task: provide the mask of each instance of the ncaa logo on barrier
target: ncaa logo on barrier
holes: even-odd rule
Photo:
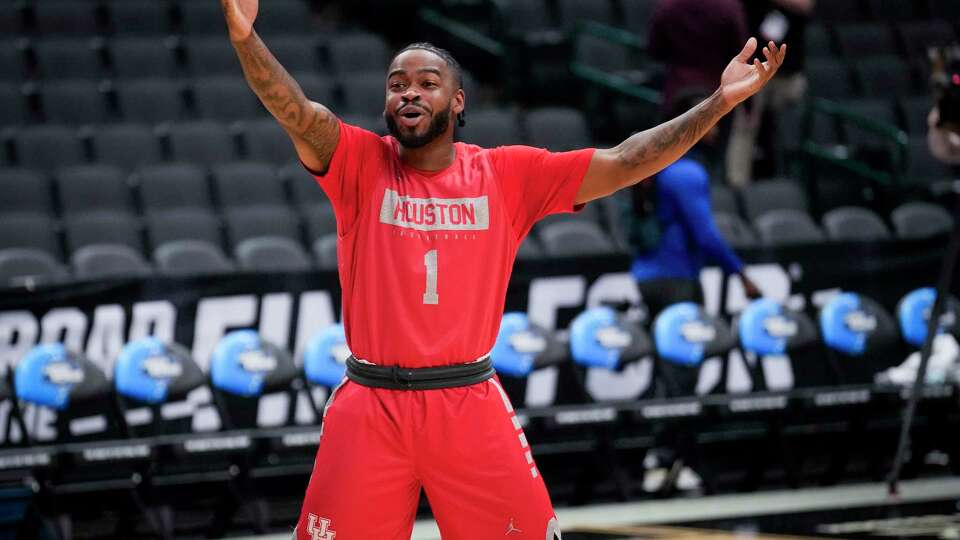
[[[706,343],[715,339],[716,335],[716,330],[711,326],[699,320],[695,320],[683,324],[680,329],[683,339],[689,343]]]
[[[44,376],[53,384],[63,386],[78,384],[82,382],[84,378],[83,371],[79,368],[66,361],[49,363],[44,369]]]
[[[764,330],[772,337],[779,338],[789,338],[795,336],[798,331],[798,326],[796,322],[786,318],[781,315],[774,315],[764,320],[763,323]]]
[[[849,330],[856,333],[868,333],[874,331],[877,325],[877,321],[876,318],[862,311],[850,311],[843,319],[844,323]]]
[[[329,528],[331,523],[331,520],[319,517],[311,512],[308,516],[308,522],[306,531],[310,536],[311,540],[334,540],[336,536],[336,532]]]

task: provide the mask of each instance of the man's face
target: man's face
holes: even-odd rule
[[[398,55],[389,68],[386,86],[386,101],[384,117],[390,132],[405,148],[418,148],[424,146],[452,129],[451,116],[463,110],[463,95],[456,78],[442,58],[431,52],[419,49],[413,49]]]

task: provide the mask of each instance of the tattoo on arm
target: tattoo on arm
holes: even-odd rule
[[[319,159],[325,163],[329,162],[337,142],[338,125],[334,116],[324,108],[318,108],[306,98],[300,86],[275,58],[255,32],[251,32],[250,37],[241,42],[233,42],[247,82],[267,109],[281,124],[290,133],[301,138],[315,148]]]
[[[718,94],[714,94],[682,115],[655,127],[633,135],[618,146],[618,160],[622,166],[630,169],[643,171],[648,174],[637,177],[636,182],[658,171],[681,156],[695,144],[729,109]]]

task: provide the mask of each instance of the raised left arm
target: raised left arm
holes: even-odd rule
[[[728,65],[722,74],[720,87],[708,98],[682,115],[667,122],[633,135],[614,148],[596,150],[575,199],[576,204],[582,204],[611,194],[618,190],[636,183],[655,174],[682,156],[726,114],[738,104],[758,91],[774,74],[782,63],[786,52],[786,45],[781,45],[778,49],[772,41],[762,50],[767,61],[761,62],[755,58],[752,64],[748,63],[757,47],[756,38],[750,38],[744,48]]]

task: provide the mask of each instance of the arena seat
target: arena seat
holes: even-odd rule
[[[660,313],[653,322],[653,334],[657,360],[655,377],[668,397],[686,396],[696,394],[701,370],[704,360],[720,356],[720,376],[716,385],[711,389],[700,388],[700,392],[726,392],[726,355],[736,344],[736,339],[726,322],[719,318],[707,314],[701,306],[691,302],[684,302],[669,306]]]
[[[337,235],[335,231],[321,236],[317,236],[312,245],[312,249],[316,262],[318,268],[324,270],[338,270],[337,245]]]
[[[173,123],[169,129],[171,156],[173,160],[208,165],[236,160],[236,150],[232,136],[225,126],[217,122],[207,120]]]
[[[786,178],[776,178],[756,181],[744,187],[740,192],[740,199],[746,218],[753,221],[769,211],[777,209],[790,209],[805,213],[809,211],[809,207],[806,195],[801,187],[796,181]]]
[[[907,202],[895,208],[891,214],[891,220],[894,226],[895,233],[899,238],[912,239],[925,238],[947,233],[953,228],[954,220],[949,213],[941,207],[930,203],[920,202]]]
[[[50,171],[63,166],[78,164],[86,161],[85,152],[73,129],[59,125],[36,125],[22,128],[15,133],[13,142],[18,164],[22,167]],[[49,148],[56,148],[57,152],[49,152]]]
[[[261,118],[247,121],[243,123],[243,138],[246,150],[246,155],[248,159],[280,165],[298,159],[294,145],[287,134],[278,122],[273,118]]]
[[[330,40],[327,49],[332,71],[341,76],[350,73],[377,73],[380,77],[381,103],[383,91],[383,71],[390,61],[390,54],[388,45],[382,37],[376,34],[360,32],[342,33]],[[341,81],[345,83],[345,79],[340,77]]]
[[[230,209],[254,206],[284,206],[287,202],[282,178],[278,177],[274,168],[266,163],[241,161],[220,164],[213,167],[212,174],[215,191],[221,207],[225,209]]]
[[[187,239],[170,241],[162,244],[153,251],[153,260],[160,274],[182,276],[212,274],[224,274],[232,272],[235,268],[234,264],[230,261],[218,246],[202,240]]]
[[[176,80],[160,78],[133,79],[114,83],[120,117],[127,122],[140,122],[150,124],[165,122],[174,122],[183,118],[185,109],[182,83]]]
[[[80,213],[105,210],[132,214],[135,210],[131,192],[122,170],[112,165],[100,164],[87,164],[60,168],[54,175],[58,197],[59,207],[64,215],[71,215]]]
[[[78,37],[76,38],[46,38],[38,40],[33,44],[33,48],[37,69],[41,78],[45,80],[62,79],[82,79],[95,80],[103,76],[103,70],[98,53],[94,46],[94,42],[88,37]]]
[[[53,215],[53,198],[50,181],[46,175],[34,170],[8,167],[10,168],[0,168],[0,185],[3,189],[3,196],[0,200],[0,213],[4,214],[16,212],[23,212]]]
[[[713,218],[714,222],[722,237],[735,249],[755,247],[760,244],[755,233],[752,229],[744,220],[737,215],[724,212],[713,212]]]
[[[825,240],[823,233],[812,220],[808,214],[792,209],[778,209],[765,212],[754,221],[754,228],[759,234],[761,241],[765,244],[777,246],[810,243],[819,243]]]
[[[169,4],[165,2],[158,2],[151,0],[109,0],[106,4],[107,19],[110,33],[114,35],[129,36],[160,36],[171,33],[173,29],[171,24]]]
[[[116,244],[121,245],[140,254],[144,252],[141,236],[141,223],[139,217],[127,212],[114,210],[93,210],[67,215],[63,220],[67,248],[70,253],[74,253],[85,247],[96,244]]]
[[[549,224],[539,229],[539,236],[548,255],[553,257],[599,255],[616,253],[616,249],[613,243],[596,223],[576,220],[578,221],[566,221]]]
[[[50,254],[41,250],[18,248],[0,249],[0,288],[26,285],[55,283],[68,280],[69,275],[65,268]]]
[[[255,207],[237,208],[228,210],[224,214],[228,239],[234,247],[245,239],[261,236],[281,236],[299,243],[301,235],[299,228],[300,224],[297,215],[285,206],[253,206]]]
[[[169,242],[184,240],[196,240],[205,242],[218,247],[223,246],[222,222],[212,211],[206,209],[185,207],[158,211],[149,213],[144,218],[148,237],[152,246],[158,247]]]
[[[74,274],[78,279],[85,280],[124,277],[139,277],[151,274],[152,270],[150,266],[139,253],[125,245],[107,244],[91,244],[83,247],[74,252],[71,257],[71,264]]]
[[[259,236],[246,239],[238,243],[234,249],[235,257],[241,270],[264,272],[290,272],[305,271],[314,267],[309,258],[299,243],[285,237]]]
[[[194,107],[200,118],[225,122],[256,118],[265,115],[266,111],[257,99],[255,94],[251,91],[243,77],[230,75],[220,76],[213,76],[195,77],[190,87],[192,91]]]
[[[829,239],[836,241],[866,241],[885,240],[890,238],[890,232],[881,218],[869,209],[857,207],[837,207],[825,213],[822,219],[823,228]]]
[[[932,287],[922,287],[909,292],[898,302],[896,310],[897,319],[901,335],[908,346],[914,349],[920,349],[924,344],[926,338],[929,321],[937,295],[936,289]],[[949,334],[960,341],[960,300],[949,293],[947,299],[943,307],[935,335],[944,334]]]
[[[12,83],[0,82],[0,118],[3,118],[3,124],[8,126],[21,125],[27,123],[31,118],[30,110],[26,98],[18,84]],[[1,64],[0,69],[6,69]],[[0,48],[4,45],[0,43]]]
[[[819,318],[819,324],[822,337],[837,366],[841,383],[851,384],[860,383],[867,384],[872,383],[875,374],[901,362],[905,356],[899,345],[899,335],[896,323],[888,311],[876,301],[856,293],[846,292],[836,296],[821,308]]]
[[[137,170],[136,175],[139,185],[140,200],[145,211],[150,212],[180,208],[212,209],[212,194],[203,169],[196,165],[185,163],[162,163],[142,167]]]
[[[531,146],[546,148],[555,152],[566,151],[589,147],[591,143],[589,128],[582,113],[575,109],[561,108],[540,108],[532,110],[526,114],[525,121],[528,142]]]
[[[76,2],[72,0],[47,0],[32,5],[35,29],[42,35],[92,35],[98,33],[99,27],[96,10],[98,4],[85,2]]]
[[[466,115],[466,126],[457,128],[457,140],[483,147],[492,148],[499,146],[518,144],[522,143],[521,127],[517,114],[513,109],[503,108],[486,108],[478,110],[469,110]]]
[[[114,39],[106,46],[109,52],[111,69],[113,77],[117,79],[160,78],[173,78],[179,73],[175,51],[167,40],[154,36],[148,37],[125,37]],[[147,4],[159,7],[156,3],[151,2]],[[126,1],[117,4],[127,5]]]
[[[737,319],[736,329],[741,349],[755,359],[754,390],[781,390],[796,387],[822,386],[836,382],[836,376],[831,367],[820,355],[818,331],[812,320],[804,312],[791,310],[771,299],[759,299],[751,302]],[[777,375],[774,363],[780,358],[786,358],[789,363],[789,380],[781,374]]]
[[[205,8],[214,8],[219,27],[223,30],[216,31],[214,27],[208,27],[204,30],[208,32],[215,31],[216,35],[204,36],[187,36],[182,38],[182,47],[185,54],[187,70],[192,76],[210,76],[214,75],[243,76],[242,69],[235,51],[228,39],[223,39],[222,35],[227,35],[222,10],[217,4],[211,4]],[[190,1],[188,5],[199,5],[203,6],[206,4]]]
[[[143,124],[115,124],[99,126],[92,129],[91,143],[95,162],[119,167],[127,171],[131,171],[140,166],[159,163],[162,159],[162,150],[159,141],[151,128]]]
[[[62,255],[56,224],[52,216],[46,214],[26,212],[5,212],[0,215],[0,249],[13,248],[21,248],[36,249],[47,253],[59,259]]]

